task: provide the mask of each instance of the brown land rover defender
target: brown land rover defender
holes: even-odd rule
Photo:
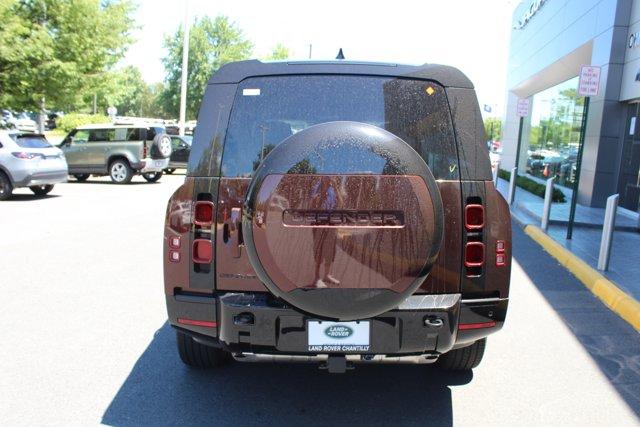
[[[439,65],[411,66],[347,61],[268,63],[253,60],[228,64],[215,73],[208,84],[200,111],[185,181],[168,202],[164,234],[164,278],[169,321],[176,328],[179,357],[188,365],[208,369],[230,359],[316,359],[331,372],[343,372],[355,361],[367,363],[388,359],[436,362],[446,369],[465,370],[475,368],[482,359],[487,336],[502,327],[507,310],[511,260],[511,228],[509,208],[493,185],[482,119],[472,83],[457,69]]]

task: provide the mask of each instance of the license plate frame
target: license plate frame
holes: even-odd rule
[[[371,325],[370,321],[358,321],[340,322],[316,320],[307,320],[307,339],[308,351],[319,353],[361,353],[370,351],[371,331]]]

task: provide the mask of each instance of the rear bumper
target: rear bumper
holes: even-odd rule
[[[304,355],[315,355],[320,353],[309,351],[307,322],[318,318],[297,310],[264,293],[233,293],[215,296],[167,295],[169,321],[175,327],[206,344],[222,347],[235,353]],[[462,300],[460,294],[445,294],[441,295],[415,295],[409,298],[398,308],[366,320],[370,321],[370,348],[365,354],[388,355],[396,356],[445,353],[453,348],[466,346],[501,328],[506,314],[507,300]],[[473,324],[475,329],[457,330],[460,323]],[[346,354],[359,354],[358,351],[345,351]]]
[[[20,177],[20,180],[15,182],[15,187],[25,187],[39,185],[52,185],[63,182],[66,182],[68,178],[68,171],[66,168],[54,171],[35,171],[27,174]]]
[[[138,169],[138,172],[141,173],[156,172],[160,172],[167,168],[169,164],[170,160],[169,158],[163,159],[157,159],[145,158],[138,164],[133,168]]]
[[[186,162],[170,161],[168,167],[169,168],[177,169],[178,168],[185,168],[187,167],[187,163]]]

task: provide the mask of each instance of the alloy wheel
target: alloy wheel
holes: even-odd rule
[[[111,175],[115,182],[121,182],[125,180],[127,176],[127,171],[125,165],[119,162],[117,162],[112,165],[111,170]]]

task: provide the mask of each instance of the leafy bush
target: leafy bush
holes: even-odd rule
[[[110,123],[109,117],[102,115],[98,114],[94,115],[90,114],[70,113],[56,119],[56,124],[57,128],[61,129],[65,132],[68,132],[77,127],[83,125],[89,124],[106,123]]]
[[[525,176],[518,175],[516,178],[516,185],[537,196],[544,198],[546,188],[545,185],[539,183]],[[565,203],[566,200],[563,192],[554,187],[552,197],[552,201],[558,203]],[[510,179],[510,172],[499,168],[498,175],[501,179],[509,181]]]

